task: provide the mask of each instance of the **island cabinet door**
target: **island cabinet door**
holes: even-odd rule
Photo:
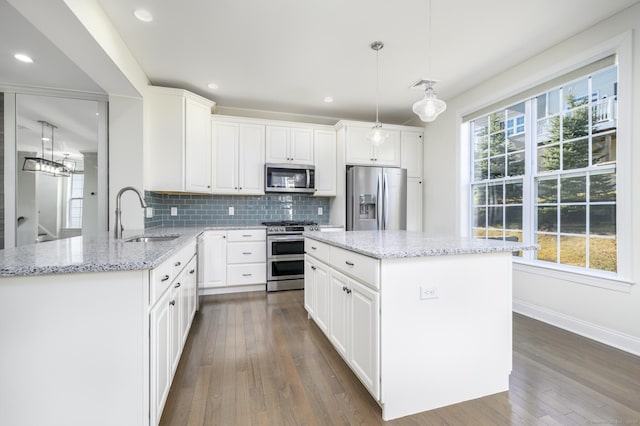
[[[315,281],[315,306],[316,322],[320,329],[327,335],[329,331],[329,327],[330,285],[330,275],[329,268],[321,262],[316,262]]]
[[[349,356],[349,363],[356,374],[375,398],[379,400],[379,355],[380,351],[379,344],[379,293],[353,280],[349,280],[348,302],[350,306],[350,329],[351,340]]]
[[[347,291],[349,287],[349,279],[342,274],[332,270],[330,276],[330,287],[329,291],[330,299],[330,314],[329,337],[335,348],[345,360],[348,360],[349,342],[349,334],[350,324],[348,323],[350,315],[349,314],[350,305],[348,302],[348,296]]]
[[[315,261],[309,256],[305,254],[304,275],[304,305],[310,317],[316,319],[316,273],[317,267]]]
[[[171,320],[170,302],[172,294],[171,291],[166,291],[158,301],[150,313],[150,369],[151,373],[150,382],[150,400],[151,422],[154,425],[158,423],[169,391],[171,379]]]

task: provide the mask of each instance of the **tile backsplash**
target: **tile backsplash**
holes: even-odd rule
[[[148,206],[153,208],[153,218],[145,218],[145,228],[195,226],[244,225],[257,225],[264,221],[297,220],[313,221],[322,224],[329,224],[329,197],[313,197],[302,194],[266,194],[262,196],[233,196],[178,194],[170,194],[145,191],[145,199]],[[170,216],[172,206],[177,209],[177,216]],[[229,207],[233,207],[234,215],[229,215]],[[318,215],[318,208],[323,208],[323,215]]]

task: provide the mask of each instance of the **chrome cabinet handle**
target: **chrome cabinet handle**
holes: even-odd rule
[[[346,290],[347,294],[351,294],[352,290],[348,288]]]
[[[313,270],[314,270],[318,269],[314,266],[311,266],[312,271]]]
[[[179,261],[175,263],[174,266],[177,267],[181,265],[181,262]]]
[[[245,273],[241,275],[245,277],[252,276],[252,273]]]
[[[345,263],[349,266],[354,266],[354,263],[353,263],[349,261],[345,261]]]
[[[311,246],[312,251],[313,250],[317,250],[317,248],[313,246]]]
[[[175,306],[175,302],[176,304],[175,300],[171,300],[169,303],[170,306]]]
[[[241,254],[246,255],[250,255],[253,253],[251,252],[244,252]]]
[[[193,269],[189,271],[189,274],[194,274],[195,270],[196,269]]]
[[[164,275],[161,280],[161,282],[167,281],[170,278],[169,275]]]
[[[175,286],[174,284],[174,288],[178,288],[182,285],[181,284],[179,281],[178,284],[177,282]]]
[[[343,286],[342,290],[345,291],[347,290],[347,287],[345,286]]]
[[[249,234],[243,234],[242,237],[250,237],[253,235]]]

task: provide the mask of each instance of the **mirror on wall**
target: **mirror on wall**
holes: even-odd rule
[[[83,235],[88,236],[96,235],[101,228],[99,209],[101,205],[100,198],[105,190],[99,191],[99,172],[100,140],[107,140],[103,134],[105,127],[105,102],[28,94],[15,94],[16,179],[15,208],[16,219],[15,242],[17,246]]]

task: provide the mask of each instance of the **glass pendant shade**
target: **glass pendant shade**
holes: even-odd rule
[[[367,135],[367,139],[372,145],[377,146],[383,145],[388,137],[388,133],[384,131],[380,122],[376,122],[371,131]]]
[[[413,112],[418,115],[423,122],[431,122],[435,120],[437,116],[446,110],[446,103],[443,101],[438,99],[433,87],[428,86],[425,91],[424,98],[418,101],[413,104]]]

